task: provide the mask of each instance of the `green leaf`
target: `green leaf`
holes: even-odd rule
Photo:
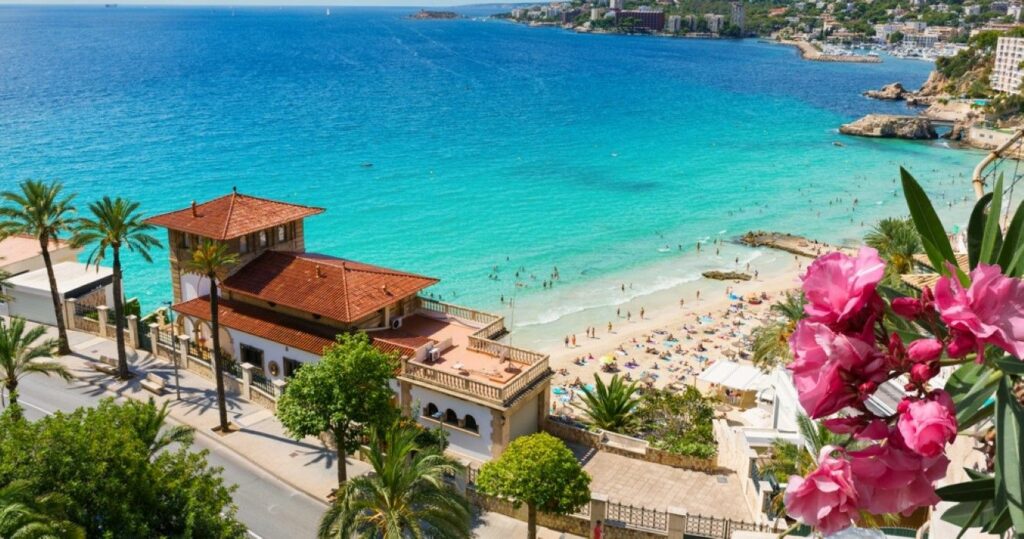
[[[945,389],[951,396],[956,406],[958,427],[961,431],[968,428],[982,419],[991,415],[993,411],[991,407],[985,405],[989,398],[994,394],[1001,376],[1000,372],[972,362],[960,366],[946,383]]]
[[[956,260],[944,228],[924,190],[908,171],[901,167],[900,172],[904,193],[911,216],[920,235],[927,254],[934,269],[941,274],[946,274],[944,262],[949,262],[956,267]]]
[[[981,257],[982,243],[985,232],[985,210],[992,198],[993,193],[986,193],[983,197],[978,200],[975,205],[970,216],[967,231],[967,243],[969,262],[969,267],[973,270],[977,265]]]
[[[1016,375],[1024,375],[1024,360],[1018,359],[1010,355],[1006,355],[994,361],[994,362],[997,367],[1005,373]]]
[[[1024,253],[1024,201],[1018,207],[1007,229],[1007,231],[997,262],[1002,269],[1004,274],[1014,276],[1011,272],[1022,253]]]
[[[987,500],[991,500],[995,493],[995,477],[988,477],[946,486],[936,489],[936,493],[943,501],[968,502]]]
[[[996,489],[995,508],[1001,510],[1005,508],[1008,512],[1015,528],[1024,531],[1024,476],[1020,465],[1021,453],[1021,429],[1024,422],[1024,411],[1013,392],[1013,379],[1009,376],[1004,376],[999,386],[996,409],[996,443],[995,472],[994,480]]]
[[[997,535],[1001,535],[1011,527],[1012,521],[1008,510],[1005,508],[985,524],[982,526],[982,532]]]
[[[1002,201],[1003,183],[1003,177],[1001,173],[994,186],[992,201],[988,209],[988,215],[985,224],[984,234],[980,251],[979,262],[983,262],[989,264],[994,263],[1001,248],[1002,239],[1000,225],[1000,218]]]

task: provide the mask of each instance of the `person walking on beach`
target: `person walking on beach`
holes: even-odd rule
[[[608,331],[610,333],[612,333],[613,326],[611,321],[609,321],[607,325]]]
[[[576,338],[574,333],[571,337],[571,341],[572,347],[576,347]]]
[[[617,308],[616,312],[616,316],[617,318],[621,318],[621,308]]]
[[[567,349],[569,346],[570,340],[569,336],[566,336],[564,340],[565,346]]]
[[[680,298],[679,305],[680,303],[680,308],[684,308],[685,303],[685,299],[684,298]]]
[[[696,300],[700,300],[701,291],[699,289],[697,290],[696,291]]]
[[[627,317],[626,315],[627,321],[627,322],[631,321],[631,311],[627,311]]]
[[[639,313],[640,319],[642,320],[644,319],[645,309],[642,307],[641,306]]]

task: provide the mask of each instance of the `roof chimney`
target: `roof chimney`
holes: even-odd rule
[[[324,274],[320,265],[319,264],[315,266],[316,276],[316,277],[321,278],[325,278],[325,274]]]
[[[233,194],[237,194],[237,187],[235,186],[232,187],[232,192]]]
[[[390,292],[388,291],[387,284],[383,284],[381,287],[381,290],[386,294],[390,295]]]
[[[195,200],[194,199],[191,203],[191,209],[193,218],[194,217],[198,217],[197,212],[197,205]]]

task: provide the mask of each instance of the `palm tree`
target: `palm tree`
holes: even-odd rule
[[[799,320],[803,318],[805,299],[802,292],[787,292],[784,298],[770,307],[771,312],[777,315],[776,319],[767,322],[753,330],[751,336],[753,341],[752,358],[752,363],[765,372],[769,372],[778,364],[787,365],[792,359],[789,341]]]
[[[109,248],[112,253],[114,310],[118,361],[118,378],[127,379],[129,374],[124,335],[123,274],[120,256],[122,247],[137,253],[148,262],[152,261],[148,249],[159,246],[159,241],[149,234],[155,227],[144,223],[142,215],[136,212],[139,204],[120,198],[106,197],[89,205],[93,217],[79,219],[75,232],[75,242],[79,244],[96,244],[89,256],[88,263],[98,266],[104,259]]]
[[[429,537],[439,539],[466,539],[471,537],[471,516],[468,501],[445,483],[445,477],[459,471],[459,466],[441,453],[436,446],[419,446],[416,442],[419,429],[396,426],[383,433],[373,433],[369,446],[368,459],[373,468],[373,473],[353,479],[345,483],[338,492],[337,498],[322,519],[318,535],[320,539],[357,537],[372,538],[384,538]]]
[[[225,433],[229,432],[223,380],[223,371],[221,357],[219,331],[219,315],[217,282],[220,275],[229,267],[239,262],[237,254],[230,252],[226,243],[215,242],[210,240],[204,240],[192,253],[192,260],[187,262],[185,266],[186,271],[206,277],[210,280],[211,327],[214,365],[219,412],[220,432]]]
[[[64,366],[58,363],[35,361],[38,359],[52,356],[57,346],[56,341],[49,339],[37,343],[45,334],[46,328],[42,326],[36,326],[26,332],[25,320],[14,316],[8,325],[0,318],[0,381],[9,393],[12,406],[17,400],[17,388],[20,379],[28,374],[39,373],[47,376],[55,375],[66,381],[71,380],[71,375]],[[3,403],[2,393],[0,395],[0,403]]]
[[[595,372],[594,376],[595,382],[593,391],[586,387],[582,388],[582,399],[585,407],[585,411],[595,426],[602,429],[617,432],[622,432],[628,424],[639,401],[634,396],[638,383],[633,382],[627,385],[624,379],[617,375],[613,376],[607,386]]]
[[[0,488],[0,537],[16,539],[21,538],[30,539],[85,539],[85,533],[83,529],[66,519],[68,501],[64,496],[53,494],[36,497],[31,494],[29,482],[21,481],[14,481]]]
[[[158,452],[175,443],[190,445],[194,438],[194,429],[185,425],[166,425],[169,414],[168,403],[164,402],[160,408],[156,407],[154,400],[150,398],[148,404],[133,400],[127,402],[126,406],[133,407],[138,415],[134,420],[132,426],[135,430],[139,439],[143,441],[149,449],[150,458],[154,457]]]
[[[866,245],[876,249],[880,255],[887,263],[886,273],[889,278],[898,282],[899,276],[910,272],[913,268],[914,261],[912,257],[923,249],[920,237],[914,224],[910,218],[886,218],[879,221],[865,236],[864,240]]]
[[[38,240],[48,277],[58,330],[58,353],[62,355],[70,354],[64,315],[49,250],[49,243],[58,241],[60,234],[70,231],[73,225],[75,208],[72,204],[73,195],[64,197],[62,193],[63,185],[59,182],[46,183],[34,180],[26,180],[20,184],[20,191],[6,191],[0,194],[0,198],[8,204],[0,207],[0,238],[15,234],[30,235]]]

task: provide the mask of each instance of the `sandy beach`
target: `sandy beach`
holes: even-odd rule
[[[577,408],[573,414],[579,416],[577,391],[572,387],[574,383],[592,384],[595,372],[607,381],[613,374],[602,372],[602,364],[614,357],[618,374],[637,380],[646,380],[652,387],[681,389],[684,385],[695,385],[697,376],[716,361],[736,361],[749,365],[750,333],[773,316],[769,309],[784,293],[799,287],[799,277],[815,253],[824,253],[841,248],[807,241],[798,237],[777,238],[780,264],[749,281],[718,281],[704,278],[687,284],[683,293],[678,289],[672,291],[672,298],[682,297],[683,302],[644,311],[642,320],[636,305],[626,304],[611,321],[611,331],[606,324],[593,327],[592,335],[588,336],[587,327],[581,327],[578,333],[567,335],[570,344],[561,343],[543,350],[551,354],[551,366],[556,373],[553,384],[552,413],[565,415],[567,404]],[[780,249],[806,253],[798,255]]]

